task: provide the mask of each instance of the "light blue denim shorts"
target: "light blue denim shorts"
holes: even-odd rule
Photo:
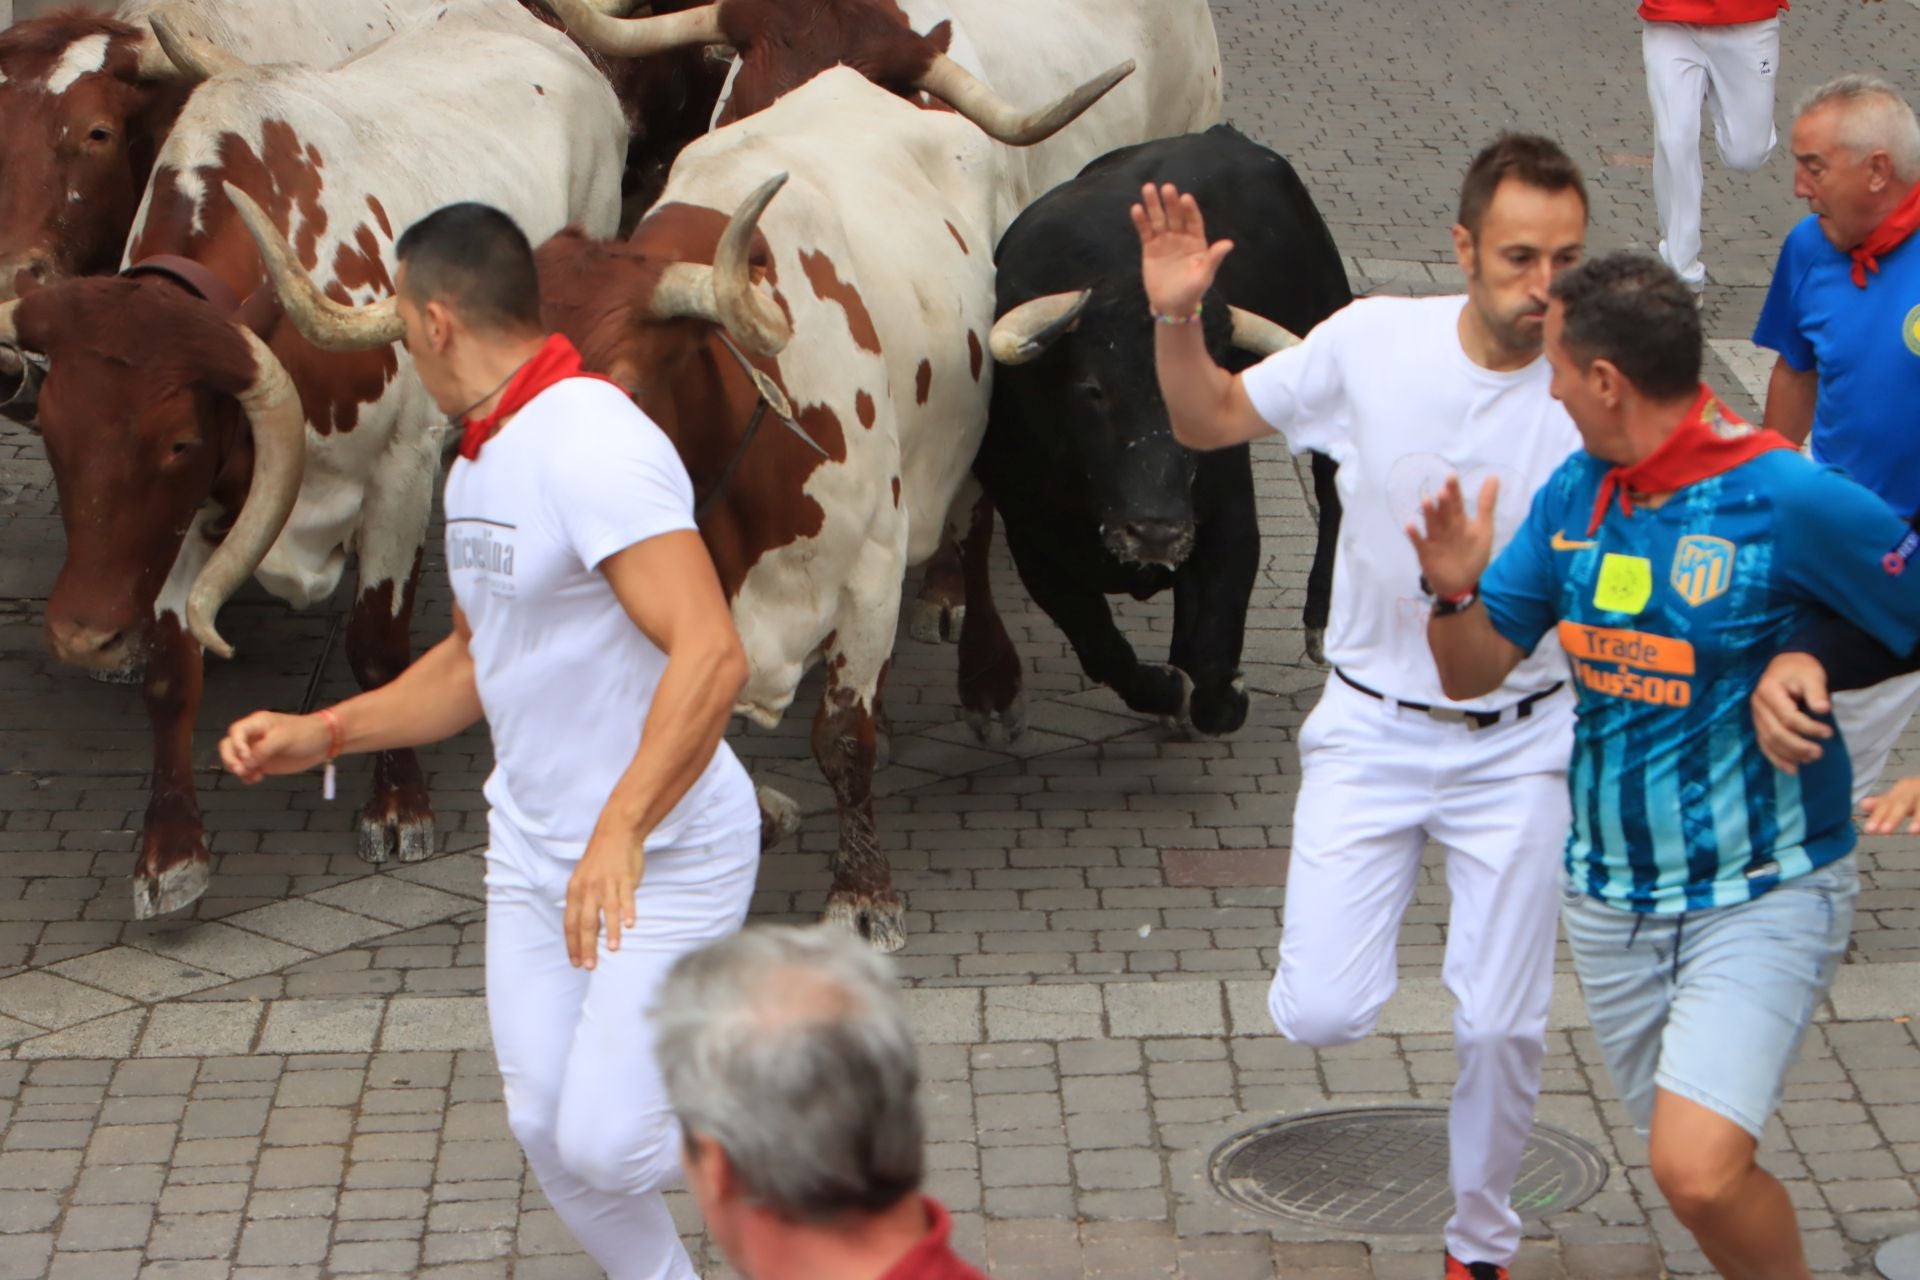
[[[1595,1033],[1616,1086],[1640,1132],[1649,1130],[1657,1088],[1677,1094],[1728,1118],[1758,1140],[1779,1099],[1803,1036],[1847,948],[1859,886],[1855,858],[1850,855],[1745,903],[1673,916],[1640,915],[1609,906],[1570,886],[1563,889],[1563,918]]]

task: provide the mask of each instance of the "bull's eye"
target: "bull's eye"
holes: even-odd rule
[[[1086,381],[1077,384],[1077,391],[1092,404],[1097,405],[1105,404],[1105,397],[1103,389],[1099,383],[1094,381]]]
[[[103,125],[97,125],[90,129],[87,136],[89,141],[97,144],[111,141],[113,137],[112,130]]]
[[[184,438],[173,441],[168,450],[168,462],[179,462],[198,448],[199,442],[191,438]]]

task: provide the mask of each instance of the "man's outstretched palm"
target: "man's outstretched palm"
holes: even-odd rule
[[[1191,314],[1211,285],[1220,264],[1234,245],[1228,239],[1209,245],[1202,215],[1195,199],[1169,183],[1162,186],[1144,185],[1141,201],[1131,207],[1131,217],[1142,244],[1142,274],[1147,298],[1155,311],[1168,315],[1183,316]]]

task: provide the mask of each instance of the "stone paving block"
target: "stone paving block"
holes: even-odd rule
[[[7,1236],[4,1249],[0,1249],[0,1280],[38,1280],[45,1275],[53,1244],[53,1236],[43,1233]]]
[[[145,1246],[154,1223],[154,1209],[150,1202],[145,1204],[124,1204],[77,1206],[67,1211],[56,1244],[62,1250],[107,1250],[140,1249]]]
[[[222,1259],[231,1255],[241,1220],[239,1213],[204,1213],[200,1214],[163,1214],[156,1220],[146,1250],[148,1258],[158,1260]]]
[[[1102,1035],[1103,1008],[1099,986],[1091,984],[990,988],[985,993],[986,1029],[989,1039],[1016,1041],[1036,1040],[1061,1041],[1096,1039]]]
[[[198,922],[186,928],[172,928],[144,934],[135,933],[128,937],[128,944],[184,964],[237,978],[249,978],[272,972],[312,956],[307,949],[218,922]]]
[[[475,904],[471,898],[443,892],[435,888],[386,875],[373,875],[317,892],[309,900],[400,927],[415,927],[446,919],[473,909]]]
[[[194,1056],[207,1053],[244,1053],[250,1047],[264,1009],[260,1004],[186,1003],[157,1006],[149,1016],[138,1049],[141,1057],[171,1057]]]
[[[151,1003],[220,984],[229,980],[227,975],[212,972],[135,947],[121,946],[52,965],[50,970],[70,979],[144,1003]]]
[[[331,1217],[337,1212],[339,1196],[335,1188],[313,1187],[282,1190],[261,1190],[251,1195],[247,1200],[246,1215],[249,1220]]]
[[[254,1185],[263,1189],[283,1189],[338,1186],[344,1164],[345,1151],[332,1145],[288,1148],[267,1148],[259,1157]]]
[[[399,996],[389,1002],[378,1045],[385,1050],[430,1050],[489,1049],[491,1042],[484,997],[438,997],[432,998]]]
[[[51,973],[31,971],[0,979],[0,1013],[43,1029],[56,1030],[127,1008],[131,1002],[126,999]]]
[[[904,992],[917,1043],[925,1044],[973,1044],[981,1038],[981,993],[975,990],[919,988]]]
[[[276,941],[286,942],[317,954],[337,951],[394,931],[391,924],[308,900],[293,900],[245,911],[227,918],[226,923]]]
[[[57,1252],[50,1260],[45,1280],[132,1280],[139,1272],[143,1257],[138,1249],[99,1251]]]
[[[1208,981],[1112,984],[1103,987],[1110,1031],[1116,1037],[1180,1035],[1223,1035],[1227,1032],[1220,983]]]
[[[328,1256],[330,1223],[323,1218],[285,1220],[257,1220],[248,1223],[241,1236],[236,1260],[242,1265],[289,1266],[320,1263]]]
[[[259,1052],[340,1052],[363,1051],[373,1048],[384,1009],[380,1001],[369,999],[309,999],[277,1001],[271,1006],[259,1042]]]

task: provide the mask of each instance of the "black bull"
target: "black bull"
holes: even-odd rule
[[[1261,559],[1249,450],[1242,446],[1199,455],[1174,441],[1154,371],[1154,330],[1140,281],[1140,244],[1127,214],[1145,182],[1171,182],[1200,201],[1210,238],[1236,243],[1205,303],[1203,322],[1209,351],[1220,365],[1238,372],[1257,358],[1232,346],[1229,305],[1255,313],[1301,335],[1352,299],[1337,246],[1288,161],[1223,125],[1206,132],[1124,148],[1102,157],[1022,213],[999,244],[997,316],[1040,296],[1093,291],[1077,321],[1034,360],[997,369],[988,429],[974,469],[987,495],[966,545],[968,607],[961,636],[960,681],[963,705],[982,736],[995,721],[1018,733],[1020,666],[987,590],[986,557],[992,510],[1000,511],[1017,571],[1035,601],[1067,635],[1088,677],[1112,687],[1131,709],[1174,719],[1204,734],[1229,734],[1243,725],[1249,704],[1239,680],[1247,608]],[[1123,593],[1143,600],[1171,586],[1176,597],[1169,666],[1141,662],[1115,624],[1105,596]],[[1328,459],[1315,457],[1321,522],[1305,622],[1324,627],[1339,516]]]

